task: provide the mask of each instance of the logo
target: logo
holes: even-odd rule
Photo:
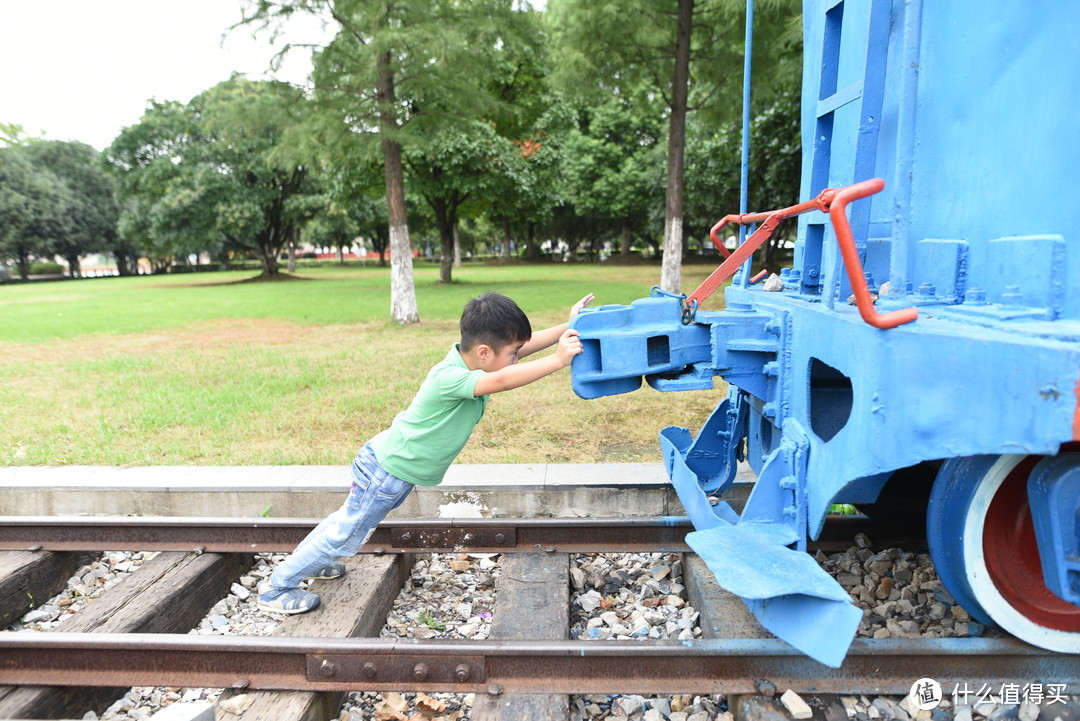
[[[935,680],[928,678],[924,678],[918,680],[913,684],[909,693],[909,697],[912,703],[920,710],[931,710],[937,707],[943,699],[940,685]]]

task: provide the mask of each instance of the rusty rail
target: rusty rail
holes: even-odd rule
[[[0,634],[0,685],[175,686],[309,691],[408,690],[503,693],[756,693],[762,680],[803,693],[907,694],[914,679],[932,677],[945,688],[974,681],[996,685],[1036,678],[1063,685],[1064,692],[1080,693],[1080,666],[1074,658],[1039,649],[1012,639],[895,639],[855,640],[842,669],[827,668],[776,639],[703,640],[688,642],[481,641],[477,642],[267,637],[199,637],[171,634],[49,634]]]
[[[406,519],[382,522],[361,552],[382,553],[421,551],[516,552],[687,552],[684,536],[693,529],[686,517],[652,517],[644,518],[556,518]],[[275,518],[78,517],[0,516],[0,550],[61,551],[110,550],[230,552],[291,552],[320,519]],[[885,541],[881,527],[872,525],[862,516],[830,517],[819,540],[810,544],[812,549],[846,549],[857,532],[872,533],[880,546]],[[886,545],[899,546],[925,543],[924,539],[889,538]]]

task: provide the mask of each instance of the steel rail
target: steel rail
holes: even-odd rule
[[[523,518],[413,519],[387,520],[379,525],[361,552],[390,553],[421,551],[512,552],[686,552],[685,534],[694,529],[686,517],[652,517],[644,518]],[[275,518],[87,517],[0,516],[0,550],[63,551],[110,550],[228,552],[290,552],[321,519]],[[924,547],[925,539],[883,538],[881,529],[860,516],[830,517],[819,540],[810,544],[812,549],[841,550],[851,545],[853,536],[860,532],[874,533],[879,545]]]
[[[535,552],[539,550],[557,552],[646,550],[680,552],[688,550],[683,537],[693,529],[685,517],[654,518],[426,519],[405,519],[381,522],[362,550],[369,553],[418,551]],[[0,550],[43,550],[47,551],[114,550],[232,552],[285,552],[293,550],[321,519],[280,518],[102,517],[38,517],[0,516]]]
[[[47,634],[0,634],[0,685],[163,686],[309,691],[404,690],[504,693],[759,693],[763,682],[802,693],[907,694],[915,680],[928,677],[937,680],[947,692],[956,686],[975,683],[996,687],[1033,680],[1059,685],[1062,693],[1080,693],[1080,666],[1073,657],[1036,648],[1013,639],[903,639],[855,640],[841,669],[825,667],[776,639],[703,640],[688,642],[487,641],[483,642],[216,636],[203,637],[175,634]]]

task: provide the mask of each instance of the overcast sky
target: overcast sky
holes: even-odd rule
[[[265,34],[254,40],[250,29],[242,28],[222,36],[241,17],[239,0],[52,0],[43,3],[24,0],[0,0],[0,122],[19,124],[31,135],[43,131],[49,140],[79,140],[101,150],[108,146],[123,127],[138,123],[148,99],[188,101],[198,93],[228,78],[232,70],[264,78],[275,49]],[[306,77],[310,61],[296,50],[277,77],[299,83]],[[305,26],[294,25],[287,38],[295,42],[316,41],[322,37],[318,22],[310,19]]]

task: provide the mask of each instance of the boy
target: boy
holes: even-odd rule
[[[318,608],[320,597],[298,587],[304,578],[334,579],[345,573],[345,566],[334,558],[354,555],[385,515],[403,502],[415,485],[436,485],[465,444],[484,411],[489,394],[521,387],[566,367],[582,349],[577,330],[568,330],[568,322],[533,333],[528,319],[512,299],[489,291],[468,302],[460,319],[461,340],[453,346],[445,359],[433,367],[408,408],[394,419],[390,428],[376,435],[359,452],[352,465],[353,485],[345,504],[319,524],[275,570],[267,583],[260,586],[258,606],[261,610],[292,615]],[[518,366],[518,360],[558,343],[556,353]],[[594,298],[590,293],[571,308],[571,319]]]

